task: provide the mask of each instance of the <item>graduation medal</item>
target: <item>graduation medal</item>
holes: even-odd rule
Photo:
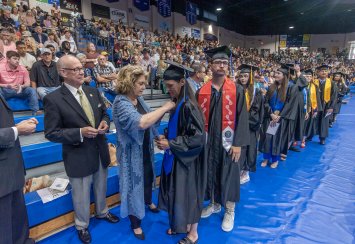
[[[222,87],[222,142],[223,146],[228,153],[232,145],[235,127],[237,100],[236,87],[235,83],[230,80],[226,78],[223,86]],[[198,102],[201,107],[205,120],[205,130],[207,135],[209,128],[209,123],[208,125],[209,120],[210,104],[212,89],[212,80],[211,80],[203,86],[200,90],[198,98]]]

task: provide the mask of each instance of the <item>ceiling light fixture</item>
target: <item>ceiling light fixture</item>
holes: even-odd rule
[[[294,29],[294,26],[290,26],[289,29]]]
[[[219,8],[216,9],[216,11],[221,11],[223,9],[219,7]]]

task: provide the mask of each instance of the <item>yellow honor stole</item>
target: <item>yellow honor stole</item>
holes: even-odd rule
[[[324,99],[325,103],[328,103],[330,101],[331,95],[331,80],[328,78],[326,78],[324,92]],[[315,79],[315,83],[319,86],[320,86],[320,82],[318,78],[316,81]]]
[[[315,110],[317,107],[317,103],[316,90],[316,86],[315,84],[311,82],[309,86],[310,96],[311,106],[312,110]]]

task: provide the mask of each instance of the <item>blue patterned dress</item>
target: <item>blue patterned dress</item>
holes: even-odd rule
[[[119,168],[119,182],[121,201],[120,214],[122,218],[132,215],[142,220],[145,214],[144,189],[144,179],[143,156],[143,148],[144,130],[139,128],[139,122],[142,116],[127,97],[123,95],[117,95],[113,104],[113,120],[115,124],[117,132],[117,158],[120,165]],[[150,130],[150,143],[151,161],[154,167],[154,138],[158,133],[154,125]],[[144,101],[142,97],[138,97],[138,101],[147,113],[151,110]]]

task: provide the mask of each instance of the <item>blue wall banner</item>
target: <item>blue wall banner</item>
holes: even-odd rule
[[[133,4],[135,7],[141,11],[148,11],[150,8],[150,1],[148,0],[133,0]]]
[[[171,15],[171,0],[158,0],[158,11],[161,16],[166,17],[170,17]]]
[[[186,4],[186,20],[192,25],[196,24],[197,22],[197,5],[191,2],[187,1]]]

